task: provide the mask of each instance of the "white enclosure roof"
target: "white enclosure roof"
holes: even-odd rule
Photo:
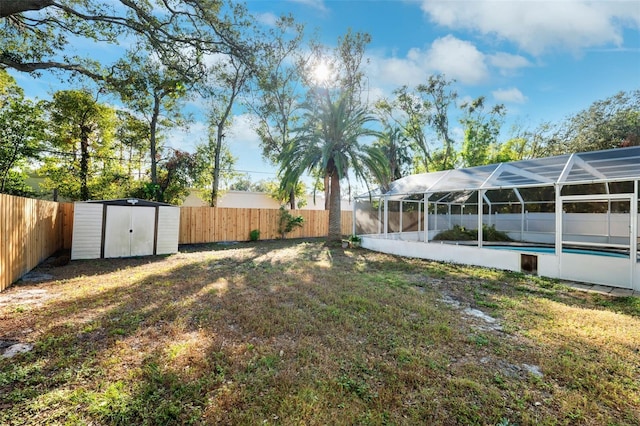
[[[391,183],[389,191],[383,193],[379,190],[373,191],[370,195],[375,197],[384,195],[399,198],[413,194],[437,193],[442,192],[474,191],[484,189],[503,189],[553,185],[558,184],[578,184],[640,179],[640,146],[597,151],[495,164],[470,168],[449,170],[408,176]],[[356,198],[368,198],[369,194],[364,194]]]

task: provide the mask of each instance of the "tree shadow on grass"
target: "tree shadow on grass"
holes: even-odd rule
[[[0,417],[15,415],[28,407],[36,407],[35,412],[48,409],[38,404],[50,405],[44,401],[61,391],[67,398],[83,387],[77,384],[105,380],[110,371],[130,368],[145,369],[137,361],[127,366],[127,358],[135,360],[135,350],[146,351],[145,347],[160,347],[172,334],[196,328],[188,313],[201,291],[238,266],[236,262],[227,262],[224,268],[213,269],[211,260],[179,263],[162,273],[156,274],[152,270],[167,262],[167,258],[140,258],[100,260],[69,265],[56,271],[61,281],[40,284],[51,292],[63,289],[68,297],[43,302],[43,306],[31,307],[22,312],[11,312],[0,326],[3,335],[21,337],[32,336],[33,351],[16,358],[0,360],[0,392],[11,407],[22,407],[16,413],[5,409]],[[119,348],[122,344],[129,348],[125,357],[119,360]],[[241,263],[249,262],[260,253],[246,253]],[[90,287],[74,295],[73,286],[87,286],[86,282],[90,282]],[[126,273],[117,275],[123,269]]]
[[[449,358],[461,353],[484,355],[492,343],[489,338],[482,347],[470,340],[451,313],[436,306],[437,291],[416,292],[411,287],[430,284],[416,279],[422,273],[439,280],[440,289],[446,284],[471,293],[473,303],[492,301],[505,291],[513,277],[496,273],[488,277],[460,268],[401,259],[362,250],[346,251],[312,242],[250,244],[238,251],[187,253],[148,265],[142,262],[123,275],[116,260],[102,275],[85,274],[85,278],[70,278],[51,286],[63,288],[71,297],[58,298],[22,314],[7,311],[0,329],[31,328],[35,350],[10,360],[0,360],[0,393],[4,402],[0,421],[28,423],[66,422],[121,424],[257,423],[268,422],[320,424],[338,416],[347,423],[407,423],[406,418],[490,422],[518,410],[518,401],[499,400],[505,388],[517,396],[524,384],[527,393],[539,393],[567,380],[566,371],[555,369],[549,381],[526,383],[503,377],[500,382],[477,383],[483,376],[494,374],[478,361],[477,368],[452,369]],[[525,421],[527,413],[545,412],[548,420],[560,411],[530,406],[511,419]],[[571,336],[568,343],[598,351],[599,345]],[[465,407],[463,394],[473,391],[475,407]],[[96,285],[74,295],[72,287]],[[514,298],[522,294],[515,288],[504,294]],[[562,348],[553,348],[548,353],[557,354]],[[508,346],[504,342],[496,345],[502,350]],[[439,398],[428,392],[436,388]]]
[[[269,245],[244,245],[240,258],[208,258],[201,260],[158,258],[116,259],[75,262],[55,270],[58,280],[39,284],[52,292],[63,290],[66,295],[29,308],[24,313],[12,312],[0,327],[3,334],[30,338],[35,347],[32,352],[9,360],[0,360],[0,393],[8,402],[3,406],[2,419],[21,418],[35,423],[52,420],[63,407],[79,403],[79,410],[74,414],[84,419],[96,418],[115,423],[132,424],[144,419],[160,425],[170,418],[180,422],[201,410],[203,396],[221,386],[219,370],[207,360],[205,371],[213,371],[194,378],[170,367],[172,359],[206,335],[209,342],[192,356],[199,359],[227,358],[219,350],[229,342],[243,342],[243,335],[255,325],[258,335],[271,326],[242,322],[251,318],[244,306],[248,303],[261,303],[259,293],[251,287],[266,286],[272,288],[296,281],[287,277],[288,260],[269,257],[273,247]],[[322,249],[313,244],[297,241],[301,257],[318,256]],[[162,273],[153,272],[169,263],[169,267]],[[191,396],[186,404],[181,400],[185,393]],[[86,288],[74,294],[75,286]],[[129,374],[133,374],[137,379],[131,382]],[[208,390],[200,395],[205,384]]]

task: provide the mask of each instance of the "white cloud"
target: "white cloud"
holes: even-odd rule
[[[523,95],[519,89],[515,88],[511,88],[507,89],[499,89],[492,92],[493,97],[500,102],[515,103],[522,104],[527,101],[527,97]]]
[[[397,57],[387,58],[380,54],[376,54],[371,58],[370,73],[375,83],[382,87],[405,85],[411,86],[425,82],[427,76],[434,74],[444,74],[447,79],[454,79],[463,84],[479,84],[488,78],[489,72],[485,56],[471,43],[449,35],[434,41],[430,46],[423,48],[411,48],[404,58]]]
[[[278,20],[278,16],[273,13],[269,12],[265,12],[267,13],[262,13],[256,14],[256,17],[257,21],[267,26],[271,27],[275,27],[276,24]]]
[[[241,114],[233,117],[232,125],[231,126],[226,133],[226,142],[235,154],[245,153],[249,150],[255,151],[260,150],[260,139],[254,129],[254,117],[250,114]]]
[[[422,8],[430,17],[433,22],[452,29],[466,29],[476,31],[484,35],[491,35],[514,43],[525,51],[537,55],[552,49],[578,51],[583,48],[610,45],[622,46],[623,42],[623,29],[630,26],[640,27],[640,10],[636,1],[585,1],[581,0],[547,1],[516,0],[504,1],[456,1],[422,0]]]
[[[399,58],[390,58],[386,59],[380,58],[376,61],[378,64],[378,70],[380,78],[387,85],[399,86],[404,84],[411,85],[419,83],[424,80],[426,73],[424,69],[417,63],[411,59]]]
[[[207,136],[207,127],[206,123],[199,122],[189,123],[188,128],[173,128],[169,130],[164,134],[167,147],[189,152],[195,152],[195,147],[200,143],[205,143]]]
[[[488,70],[486,65],[484,56],[472,43],[458,39],[449,35],[434,41],[426,56],[426,63],[430,65],[434,70],[444,74],[448,78],[453,78],[465,84],[476,84],[481,82],[488,77]]]
[[[320,11],[325,12],[328,10],[325,4],[324,0],[289,0],[290,2],[302,4],[316,9]]]
[[[493,66],[502,70],[503,72],[516,70],[520,68],[529,67],[533,64],[526,58],[522,56],[518,55],[511,54],[503,52],[499,52],[487,56],[488,62]]]

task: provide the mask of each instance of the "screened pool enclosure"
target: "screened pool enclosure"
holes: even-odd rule
[[[392,182],[388,191],[378,190],[356,197],[354,208],[354,232],[362,236],[363,248],[399,255],[525,272],[544,276],[640,290],[640,265],[638,257],[638,181],[640,177],[640,146],[574,154],[414,175]]]

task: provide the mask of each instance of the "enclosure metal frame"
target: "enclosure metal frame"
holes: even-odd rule
[[[355,201],[378,200],[378,237],[388,239],[401,239],[404,230],[402,220],[404,202],[418,202],[418,227],[417,234],[422,242],[429,243],[429,224],[430,206],[433,205],[436,219],[435,228],[439,230],[437,219],[439,206],[446,204],[450,229],[452,206],[461,205],[461,213],[465,204],[477,206],[477,229],[482,229],[485,204],[491,219],[493,208],[504,203],[492,201],[487,195],[488,190],[511,190],[520,205],[520,236],[525,236],[525,225],[526,205],[530,203],[555,203],[555,252],[561,269],[563,245],[571,243],[594,247],[603,246],[623,248],[629,252],[630,278],[633,283],[638,254],[638,183],[640,179],[640,146],[616,149],[505,163],[466,169],[459,169],[412,176],[393,182],[388,191],[379,191],[357,196]],[[563,207],[566,202],[607,201],[607,213],[611,216],[611,203],[617,201],[629,201],[629,244],[616,244],[582,243],[575,241],[563,241]],[[534,201],[524,199],[519,189],[533,187],[550,187],[554,189],[554,200],[543,199]],[[584,195],[563,195],[562,188],[587,184],[604,184],[604,192]],[[389,230],[389,201],[399,201],[400,230],[391,237]],[[616,182],[633,182],[633,192],[611,193],[610,184]],[[482,232],[478,232],[477,248],[483,248]],[[466,203],[476,192],[478,202]],[[357,203],[354,212],[354,234],[356,230]],[[608,235],[611,236],[611,221],[607,219]],[[422,196],[420,200],[406,200],[407,197]],[[430,198],[439,193],[444,194],[436,199]],[[452,194],[460,194],[459,199],[452,198]],[[458,187],[456,182],[463,182]]]

